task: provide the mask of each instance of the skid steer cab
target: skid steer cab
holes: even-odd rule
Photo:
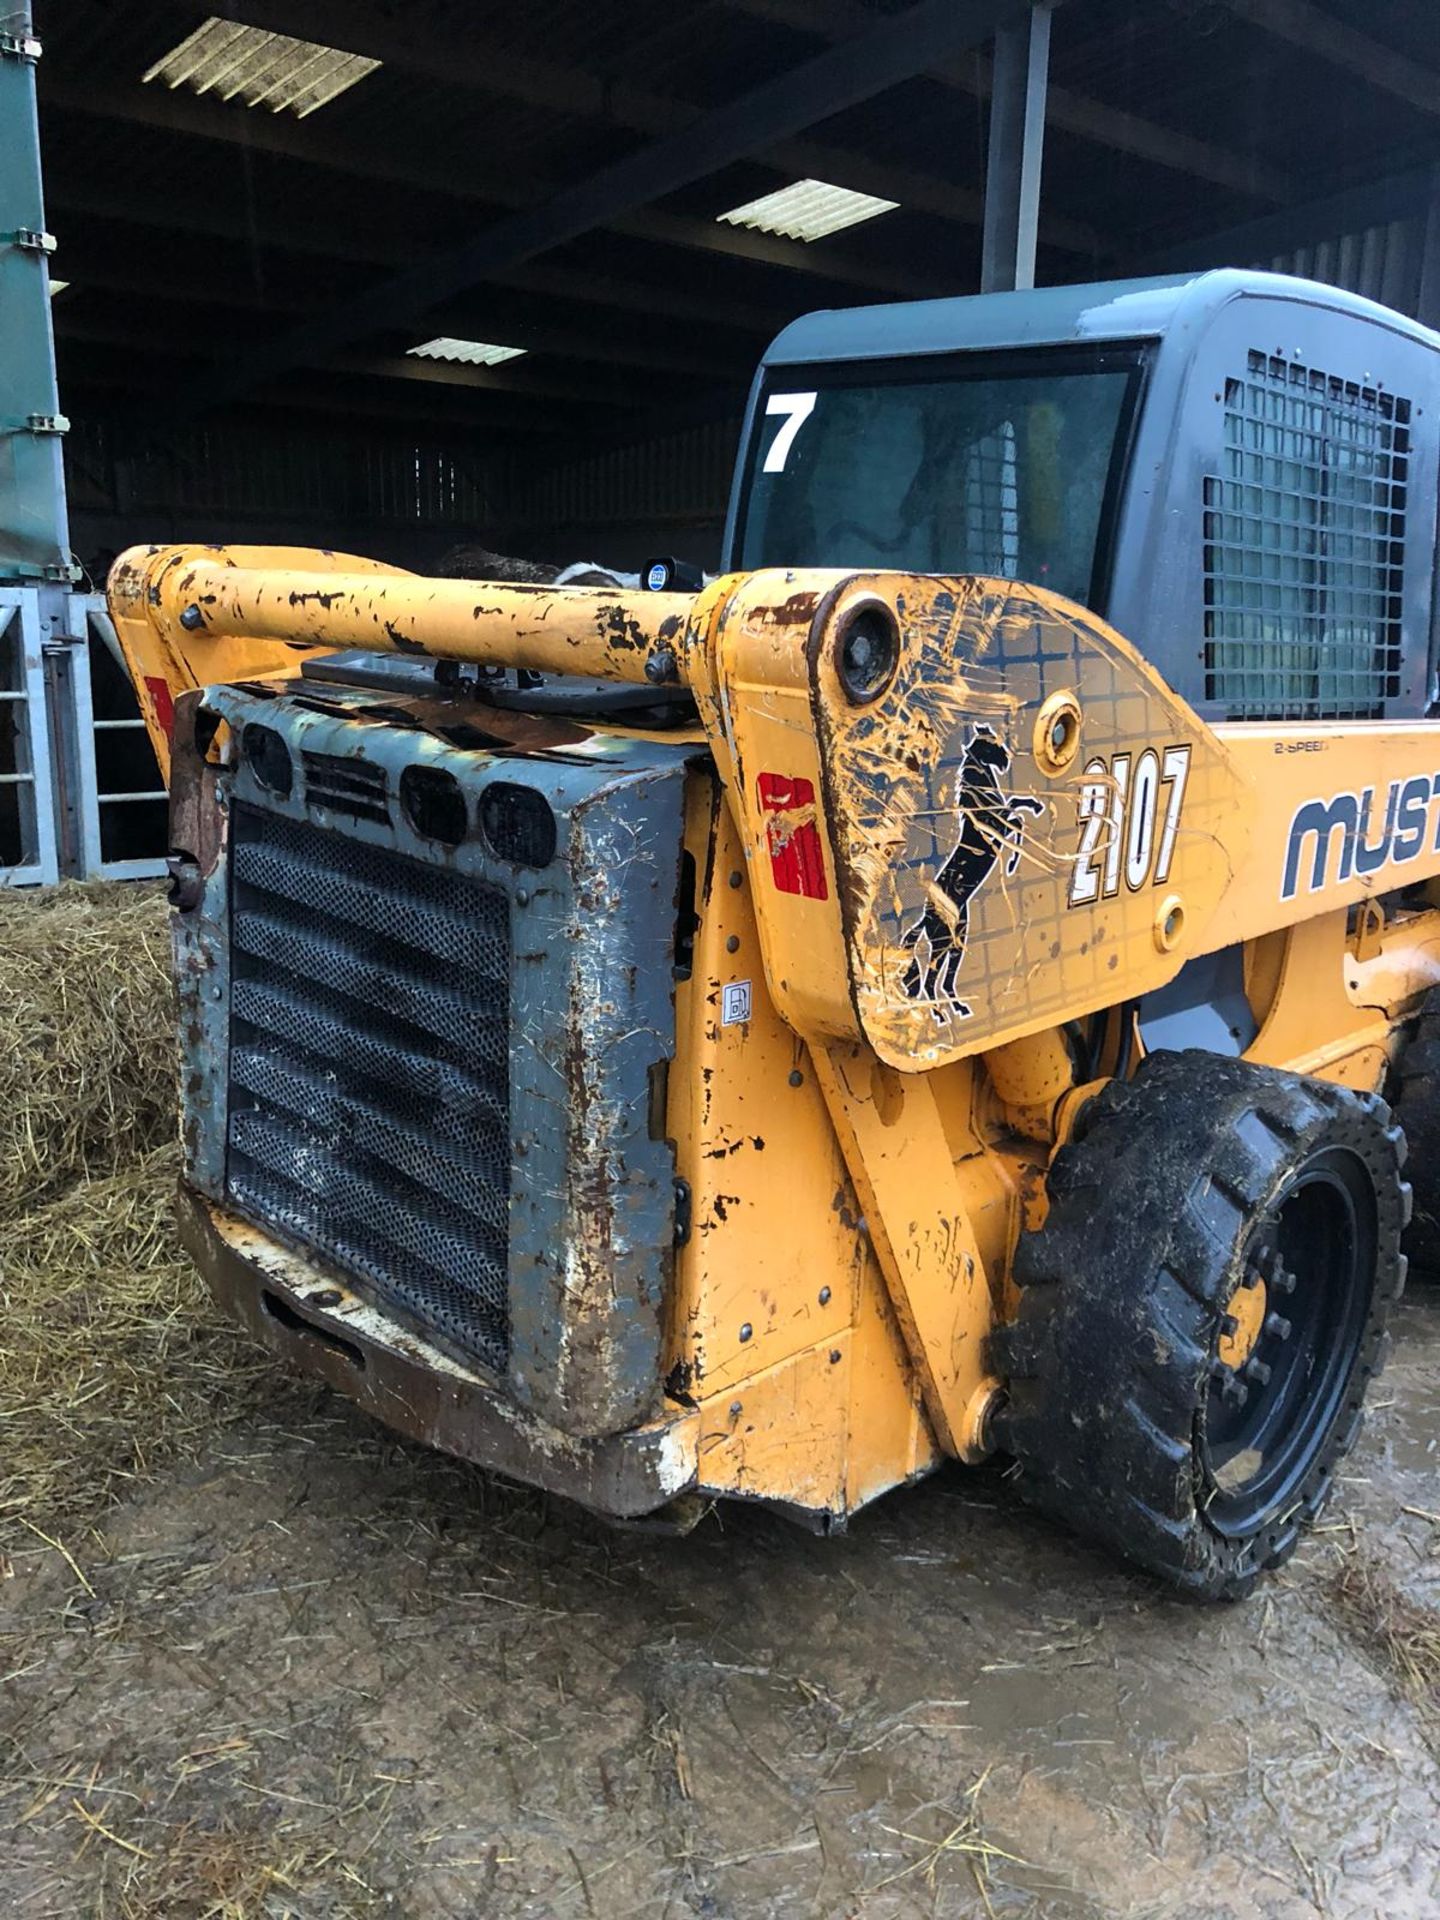
[[[1355,1437],[1407,1259],[1436,1245],[1434,1072],[1440,1065],[1440,727],[1432,722],[1440,341],[1406,319],[1326,287],[1227,272],[810,316],[773,344],[752,391],[719,578],[693,593],[523,586],[419,577],[336,553],[237,547],[132,548],[113,569],[109,601],[171,781],[175,932],[183,1056],[183,1236],[219,1298],[266,1344],[408,1434],[616,1517],[686,1518],[722,1495],[768,1502],[823,1530],[947,1458],[1009,1457],[1019,1491],[1193,1595],[1238,1597],[1296,1547]]]

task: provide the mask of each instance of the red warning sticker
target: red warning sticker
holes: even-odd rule
[[[145,675],[145,685],[153,703],[157,720],[166,737],[173,740],[174,720],[173,699],[167,682],[163,677]]]
[[[756,781],[761,809],[767,814],[766,831],[774,884],[779,892],[820,900],[829,898],[812,781],[805,778],[762,772]]]

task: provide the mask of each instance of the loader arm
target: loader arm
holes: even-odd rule
[[[169,786],[175,701],[184,693],[205,685],[293,672],[299,654],[333,650],[333,643],[298,638],[265,638],[239,631],[222,638],[175,616],[187,605],[168,612],[163,592],[165,578],[176,571],[189,575],[186,560],[223,553],[227,565],[261,570],[275,563],[277,549],[241,546],[224,548],[136,547],[119,555],[106,584],[110,607],[123,610],[115,627],[162,776]],[[311,577],[341,571],[352,577],[375,578],[401,571],[361,557],[324,550],[304,550],[304,568]]]
[[[164,765],[164,692],[284,669],[299,648],[357,648],[689,689],[697,704],[744,851],[767,979],[776,1008],[809,1048],[932,1419],[945,1446],[965,1458],[981,1451],[992,1383],[983,1346],[997,1277],[987,1275],[936,1091],[936,1070],[1035,1038],[1166,985],[1187,961],[1440,873],[1440,735],[1424,722],[1206,726],[1127,642],[1091,614],[1040,589],[990,578],[777,570],[721,578],[696,596],[432,580],[307,551],[157,548],[126,553],[111,574],[109,602]]]

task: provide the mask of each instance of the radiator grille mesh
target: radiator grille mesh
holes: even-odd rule
[[[508,901],[500,889],[278,814],[240,805],[232,828],[232,999],[227,1190],[237,1209],[325,1259],[461,1354],[502,1368],[508,1356],[509,1046],[510,955]]]

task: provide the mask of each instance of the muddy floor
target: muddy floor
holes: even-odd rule
[[[1440,1913],[1440,1773],[1426,1670],[1407,1671],[1404,1634],[1440,1639],[1440,1293],[1413,1290],[1375,1413],[1325,1530],[1259,1599],[1221,1611],[1185,1606],[1014,1506],[1000,1479],[954,1470],[878,1504],[842,1539],[816,1540],[761,1512],[730,1507],[683,1540],[623,1533],[390,1440],[339,1402],[280,1384],[259,1417],[222,1431],[207,1456],[145,1487],[92,1534],[11,1554],[0,1590],[0,1912],[7,1915],[600,1916],[1167,1916],[1165,1920]]]

